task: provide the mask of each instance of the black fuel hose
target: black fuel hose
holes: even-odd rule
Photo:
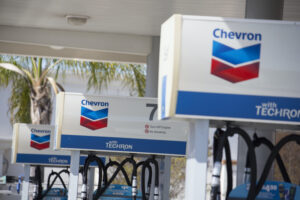
[[[58,178],[62,184],[65,190],[64,196],[65,194],[66,196],[68,189],[67,191],[67,187],[61,176],[62,173],[65,173],[69,175],[69,171],[65,169],[59,172],[55,172],[53,171],[49,174],[47,183],[47,187],[46,191],[42,194],[41,199],[43,199],[49,192],[53,187],[53,186],[57,179]],[[55,177],[51,183],[50,185],[50,181],[52,176],[56,176]]]
[[[225,132],[221,129],[217,128],[215,132],[213,142],[213,160],[214,166],[212,182],[213,182],[212,186],[211,195],[211,199],[219,199],[220,197],[220,181],[221,163],[222,159],[223,149],[225,149],[226,162],[227,178],[227,191],[226,196],[228,196],[230,191],[232,190],[232,179],[233,181],[232,172],[232,163],[230,147],[228,139],[225,135]],[[222,141],[220,141],[221,137],[225,138],[222,138]]]
[[[102,161],[101,159],[94,155],[91,154],[86,158],[85,163],[83,169],[82,177],[83,179],[82,191],[81,192],[82,198],[83,200],[87,200],[88,199],[87,192],[87,179],[88,169],[91,163],[95,161],[96,161],[99,170],[98,183],[98,184],[95,196],[94,194],[93,196],[93,200],[98,200],[101,192],[102,180],[102,172],[103,174],[103,180],[107,180],[107,175],[105,170],[105,166]]]
[[[116,161],[109,160],[109,161],[105,166],[105,170],[107,175],[108,174],[108,170],[109,168],[114,166],[118,167],[121,165]],[[121,171],[124,177],[127,184],[128,185],[130,186],[132,184],[130,180],[129,179],[128,175],[124,168],[125,167],[121,167]],[[105,185],[108,183],[104,183]]]
[[[154,192],[154,200],[158,200],[159,198],[159,168],[157,160],[156,161],[155,157],[152,157],[147,159],[142,166],[142,176],[141,180],[142,184],[142,200],[148,200],[147,197],[148,196],[149,198],[149,195],[146,196],[145,187],[144,182],[145,184],[145,172],[148,165],[153,164],[154,166],[155,171]]]
[[[227,138],[225,138],[225,144],[224,142],[225,150],[226,162],[227,178],[227,187],[226,198],[228,197],[230,192],[231,192],[233,185],[233,178],[232,165],[231,152],[229,142]]]
[[[253,144],[255,148],[260,146],[262,144],[266,145],[266,146],[270,149],[271,153],[274,147],[273,143],[266,138],[264,137],[258,137],[256,133],[255,133],[253,137]],[[284,164],[280,155],[281,154],[277,154],[276,156],[276,160],[279,168],[281,172],[283,178],[285,182],[289,182],[290,183],[291,181],[288,174]],[[247,153],[247,159],[245,169],[244,179],[244,183],[248,183],[249,182],[250,168],[250,163],[249,156]]]
[[[223,153],[223,149],[225,141],[226,135],[221,133],[224,132],[220,129],[217,129],[217,130],[214,136],[214,143],[213,147],[214,151],[213,155],[214,165],[213,163],[212,182],[212,186],[210,196],[210,200],[219,200],[220,198],[220,178],[221,168],[221,164]]]
[[[132,164],[133,168],[132,175],[131,185],[132,189],[132,199],[135,200],[136,200],[137,190],[137,168],[136,161],[132,158],[134,157],[129,157],[131,158],[127,158],[121,162],[112,176],[104,186],[104,187],[99,190],[99,194],[97,190],[97,194],[99,195],[96,195],[97,199],[101,196],[103,195],[103,194],[109,186],[113,181],[117,175],[121,170],[121,168],[123,168],[126,163],[128,163]]]
[[[150,195],[151,188],[152,182],[152,168],[149,163],[144,162],[146,161],[142,161],[137,164],[137,170],[140,166],[144,166],[145,165],[148,171],[148,177],[147,188],[145,188],[145,172],[143,175],[143,171],[141,177],[142,177],[141,184],[141,188],[145,191],[141,191],[144,192],[146,199],[149,199]]]
[[[231,128],[232,127],[228,127],[225,133],[226,137],[235,135],[236,134],[240,135],[243,138],[247,145],[249,154],[250,167],[251,171],[250,178],[250,186],[247,197],[247,200],[254,200],[256,196],[255,194],[256,188],[257,169],[256,161],[256,157],[253,143],[252,143],[251,139],[247,133],[242,129],[237,127]],[[228,189],[227,194],[231,192]]]
[[[264,169],[256,187],[255,193],[255,197],[256,197],[262,188],[264,183],[265,182],[268,175],[272,166],[272,164],[274,160],[279,153],[280,149],[286,144],[292,141],[294,141],[298,143],[300,146],[300,135],[292,134],[281,139],[274,147],[265,165]]]
[[[35,169],[35,174],[34,181],[36,185],[37,189],[36,188],[36,193],[34,195],[33,199],[36,200],[41,200],[42,198],[43,189],[42,184],[42,177],[41,166],[36,166]]]

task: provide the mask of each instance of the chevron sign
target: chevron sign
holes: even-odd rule
[[[82,104],[81,108],[80,125],[92,130],[96,130],[107,127],[108,121],[108,103],[106,102],[96,102],[84,100],[82,100],[81,103]],[[101,109],[95,110],[85,107],[88,105],[95,107],[101,107]]]
[[[40,150],[46,149],[50,147],[50,136],[51,132],[46,130],[45,131],[43,130],[32,129],[31,131],[31,135],[30,146],[33,148]]]
[[[259,77],[259,64],[261,44],[260,43],[253,45],[244,47],[239,49],[235,49],[214,40],[213,41],[213,49],[212,56],[213,54],[211,65],[211,74],[212,74],[233,83],[244,81],[255,78]]]

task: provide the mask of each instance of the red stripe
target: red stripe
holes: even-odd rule
[[[254,63],[245,65],[238,67],[235,68],[228,65],[217,60],[213,59],[212,58],[211,73],[219,77],[234,83],[251,79],[256,78],[258,77],[259,73],[259,62]]]
[[[107,127],[108,120],[107,118],[95,121],[93,121],[83,117],[81,117],[80,121],[80,125],[88,128],[92,130],[95,130]]]
[[[39,150],[45,149],[50,147],[50,142],[48,142],[40,144],[33,141],[31,141],[30,146]]]

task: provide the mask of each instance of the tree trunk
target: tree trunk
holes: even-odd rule
[[[31,99],[31,111],[30,109],[32,124],[50,124],[51,120],[52,112],[51,91],[49,87],[49,86],[46,85],[48,84],[43,84],[45,85],[33,87],[30,95]]]
[[[31,103],[31,105],[30,112],[32,124],[50,124],[51,120],[52,111],[51,92],[50,87],[45,84],[41,86],[32,87],[30,95]],[[30,173],[33,177],[37,178],[37,174],[35,174],[35,169],[37,168],[31,168]],[[44,177],[44,168],[41,168],[40,175],[42,179],[42,183],[43,183]],[[42,190],[42,187],[38,189]]]

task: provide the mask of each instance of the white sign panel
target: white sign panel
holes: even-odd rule
[[[291,124],[300,124],[300,70],[299,66],[300,60],[299,54],[300,50],[300,27],[298,23],[277,21],[234,19],[175,15],[162,25],[161,34],[159,73],[159,119],[173,117],[196,118],[272,123]]]
[[[54,133],[55,127],[48,125],[38,125],[22,124],[18,123],[14,124],[13,131],[12,156],[12,163],[16,163],[38,165],[45,165],[66,166],[70,166],[70,151],[66,151],[56,150],[53,149],[54,145]],[[80,164],[83,165],[85,160],[87,156],[80,156]]]
[[[116,97],[90,96],[81,94],[67,93],[60,93],[57,98],[57,112],[56,121],[57,127],[56,148],[61,149],[101,151],[108,152],[123,152],[149,154],[175,155],[182,156],[186,154],[186,138],[188,131],[188,123],[177,121],[160,121],[156,120],[157,116],[157,99],[151,98]]]

